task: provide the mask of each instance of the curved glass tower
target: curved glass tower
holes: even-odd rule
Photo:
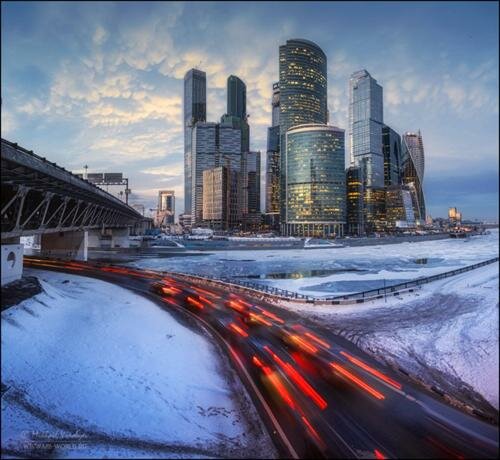
[[[287,155],[285,168],[286,168],[285,234],[295,236],[326,237],[343,235],[346,218],[345,199],[346,195],[344,130],[331,126],[320,124],[306,124],[288,129],[286,136]]]
[[[309,123],[327,124],[327,61],[326,56],[319,46],[309,40],[299,39],[291,39],[279,48],[279,69],[280,111],[279,116],[281,155],[280,206],[281,222],[285,224],[286,201],[286,170],[285,166],[287,156],[285,138],[287,131],[292,127]]]
[[[246,86],[244,82],[236,76],[232,75],[227,78],[227,114],[230,116],[234,116],[239,118],[245,120],[247,115],[246,110]]]
[[[403,184],[413,184],[415,191],[413,198],[415,215],[415,219],[425,220],[426,216],[425,200],[423,190],[423,184],[425,163],[424,150],[421,134],[419,130],[417,134],[408,132],[403,135],[402,142],[402,180]]]

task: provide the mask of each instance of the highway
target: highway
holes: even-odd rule
[[[155,300],[174,315],[186,315],[196,318],[226,352],[253,400],[283,458],[498,458],[498,428],[447,405],[440,397],[417,386],[404,376],[380,364],[350,342],[289,311],[247,296],[190,284],[170,274],[95,263],[73,262],[31,258],[24,258],[27,267],[60,271],[102,279],[136,291]]]

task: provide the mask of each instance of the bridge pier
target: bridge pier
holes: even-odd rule
[[[20,242],[20,237],[15,237],[13,238],[9,238],[2,240],[1,249],[1,286],[3,286],[22,277],[23,269],[23,246]]]
[[[130,242],[129,238],[130,234],[130,230],[129,226],[124,228],[113,228],[111,231],[111,248],[130,248]]]
[[[42,257],[50,257],[86,261],[88,256],[88,231],[67,231],[65,232],[59,232],[42,234],[41,241],[40,253]]]

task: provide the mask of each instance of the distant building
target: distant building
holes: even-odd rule
[[[280,185],[280,218],[283,226],[286,219],[287,205],[287,196],[291,193],[286,189],[287,179],[287,146],[285,142],[285,138],[289,129],[299,125],[310,124],[326,124],[328,120],[327,109],[327,58],[322,49],[316,44],[308,40],[300,39],[291,39],[279,48],[279,69],[280,111],[279,115],[280,137],[280,148],[281,152],[280,163],[281,178]]]
[[[366,187],[384,187],[384,158],[382,148],[383,142],[382,138],[383,116],[383,89],[371,75],[365,69],[352,74],[349,83],[349,120],[350,152],[350,162],[363,168],[362,173]]]
[[[161,226],[170,225],[174,224],[175,208],[175,192],[172,190],[160,190],[158,194],[158,202],[156,218],[157,226]]]
[[[213,229],[218,230],[227,230],[237,225],[239,216],[237,199],[238,191],[238,173],[230,168],[224,166],[221,166],[203,171],[203,218],[204,224]]]
[[[280,91],[279,82],[273,84],[272,109],[272,126],[268,128],[267,139],[266,184],[266,213],[279,215],[280,209],[280,129],[279,125],[280,103]],[[268,218],[274,225],[279,222],[279,217]]]
[[[346,220],[345,199],[346,195],[345,178],[345,159],[344,130],[331,126],[319,124],[306,124],[288,129],[286,136],[286,150],[287,154],[285,165],[286,185],[285,218],[282,222],[282,233],[291,236],[328,237],[337,236],[343,236]]]
[[[456,207],[450,207],[448,213],[448,218],[450,225],[455,226],[460,225],[462,220],[462,214],[458,210]]]
[[[190,214],[180,214],[179,217],[179,224],[183,229],[187,230],[191,229],[192,225],[192,219]]]
[[[411,228],[415,227],[415,217],[414,215],[411,194],[408,186],[402,185],[391,185],[386,190],[386,220],[388,229],[405,228]]]
[[[191,157],[192,151],[192,131],[196,123],[206,121],[206,73],[196,69],[191,69],[185,74],[184,79],[183,119],[184,129],[184,202],[185,200],[184,213],[190,214],[192,205],[192,161]]]
[[[361,176],[361,168],[358,166],[350,166],[346,172],[346,215],[347,225],[346,232],[351,235],[361,236],[364,232],[363,195],[364,197],[363,179]]]
[[[416,193],[413,195],[415,216],[416,220],[425,221],[426,211],[423,189],[424,171],[425,162],[424,149],[421,134],[419,130],[416,134],[408,132],[403,135],[402,140],[402,165],[401,170],[402,182],[405,184],[413,184]]]
[[[400,184],[401,182],[401,138],[398,133],[388,126],[382,126],[382,138],[383,146],[382,146],[384,161],[384,185],[387,187]]]
[[[193,226],[203,225],[203,172],[223,165],[232,171],[239,173],[241,169],[241,130],[225,124],[207,123],[199,123],[193,129],[192,161],[192,204],[191,213]]]
[[[261,151],[253,151],[242,153],[241,174],[241,202],[240,204],[243,227],[254,226],[259,225],[261,220],[260,205],[260,181],[261,159]]]
[[[245,120],[247,116],[246,107],[246,86],[244,82],[236,76],[232,75],[227,78],[227,114],[230,116],[234,116],[239,118]]]

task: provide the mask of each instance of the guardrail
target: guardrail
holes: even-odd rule
[[[499,261],[499,256],[482,262],[450,271],[426,277],[422,277],[402,283],[395,284],[380,288],[344,295],[328,297],[318,297],[310,296],[287,290],[245,281],[237,281],[227,277],[201,276],[183,272],[169,272],[172,274],[199,280],[203,280],[214,283],[222,283],[227,286],[246,289],[273,296],[281,299],[293,301],[304,301],[308,303],[329,303],[333,304],[350,303],[361,303],[365,301],[383,297],[384,295],[391,294],[395,295],[403,291],[411,291],[415,288],[428,283],[450,277],[488,265]]]

